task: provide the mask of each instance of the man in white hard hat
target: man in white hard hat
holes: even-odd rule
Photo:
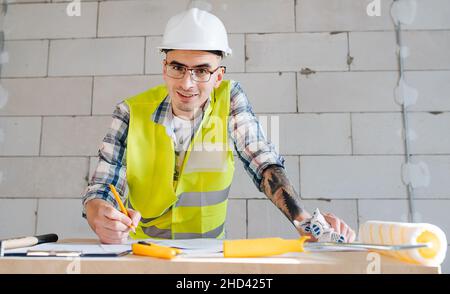
[[[217,17],[205,11],[193,8],[171,18],[166,27],[160,49],[165,55],[163,63],[163,76],[165,83],[129,98],[118,104],[113,114],[113,121],[99,151],[99,161],[95,172],[83,196],[84,215],[92,229],[103,243],[122,243],[130,236],[137,239],[152,238],[183,239],[190,238],[223,238],[229,190],[233,178],[234,166],[233,146],[256,187],[276,205],[302,235],[312,235],[313,239],[321,241],[352,242],[355,238],[355,233],[345,222],[331,214],[322,214],[317,210],[311,215],[304,209],[296,192],[285,173],[284,160],[266,138],[246,96],[238,82],[224,79],[225,67],[221,65],[223,58],[231,54],[224,25]],[[124,196],[129,216],[121,213],[108,184],[114,185],[120,194]]]

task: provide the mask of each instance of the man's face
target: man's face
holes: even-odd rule
[[[163,63],[163,77],[169,92],[171,98],[173,111],[177,116],[181,116],[192,119],[194,114],[204,103],[209,97],[213,89],[218,87],[223,79],[224,69],[220,68],[212,74],[208,82],[196,82],[191,77],[191,72],[187,70],[182,78],[178,79],[171,77],[167,74],[168,69],[166,65],[173,66],[178,69],[184,66],[189,68],[206,69],[211,72],[219,67],[221,58],[214,54],[206,51],[188,50],[172,50],[167,53],[165,61]]]

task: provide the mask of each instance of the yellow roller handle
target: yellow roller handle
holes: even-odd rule
[[[282,254],[290,252],[304,252],[304,248],[303,246],[305,241],[311,237],[308,236],[304,236],[299,239],[290,240],[279,238],[267,238],[253,239],[231,240],[225,240],[223,243],[223,247],[224,257],[260,257],[276,255]]]

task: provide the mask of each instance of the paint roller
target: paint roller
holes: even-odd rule
[[[439,266],[445,259],[447,248],[447,240],[444,232],[438,227],[434,225],[426,223],[406,223],[396,222],[374,221],[368,221],[359,226],[359,238],[361,242],[384,245],[403,245],[407,244],[411,245],[424,244],[428,244],[427,248],[417,248],[408,250],[394,251],[376,251],[381,254],[388,255],[405,262],[429,266]]]
[[[430,266],[439,266],[445,258],[447,247],[447,242],[446,237],[442,230],[434,225],[422,223],[406,223],[373,221],[369,221],[360,226],[359,236],[362,243],[304,242],[310,237],[304,236],[299,239],[289,240],[278,238],[245,239],[239,240],[224,240],[223,245],[224,257],[259,257],[270,256],[292,252],[313,252],[318,248],[331,248],[335,251],[348,250],[368,250],[378,252],[381,254],[388,255],[405,262]]]

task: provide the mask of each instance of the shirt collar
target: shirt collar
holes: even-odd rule
[[[173,118],[171,99],[169,95],[167,95],[154,111],[151,118],[153,122],[163,125],[169,125]],[[208,107],[210,103],[211,98],[208,98],[206,102],[204,104],[202,108],[202,109],[203,114]]]
[[[173,117],[171,99],[169,95],[167,95],[154,111],[151,117],[151,120],[156,123],[164,126],[169,137],[175,138],[173,121]],[[203,118],[205,111],[208,107],[210,103],[211,98],[208,98],[204,104],[202,108],[202,114],[197,116],[194,120],[194,124],[196,127]]]

